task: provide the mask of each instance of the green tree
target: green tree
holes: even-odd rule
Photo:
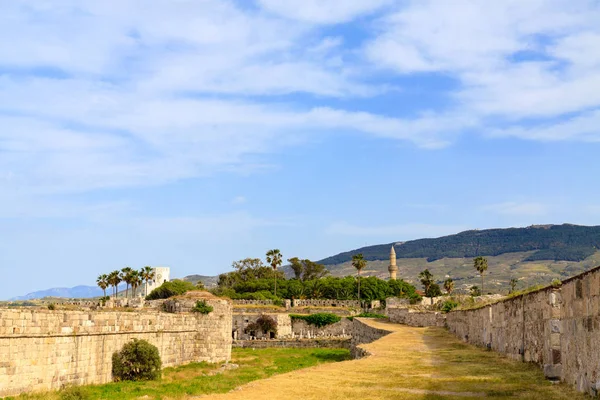
[[[314,262],[308,259],[300,259],[297,257],[295,257],[288,259],[288,261],[293,271],[296,279],[304,281],[312,280],[321,278],[329,274],[329,272],[324,265]]]
[[[145,299],[150,300],[165,299],[171,297],[184,294],[186,292],[195,290],[197,288],[191,282],[175,279],[174,280],[165,282],[160,286],[150,292],[150,293]]]
[[[448,278],[444,283],[444,289],[446,290],[447,294],[451,294],[454,289],[454,281],[450,278]]]
[[[108,275],[108,280],[109,284],[113,287],[113,293],[115,300],[117,297],[118,292],[118,288],[119,282],[120,284],[122,280],[121,278],[120,271],[116,270],[115,270]]]
[[[126,296],[124,297],[128,298],[129,287],[131,283],[133,269],[129,267],[124,267],[121,271],[121,280],[125,282],[126,284]]]
[[[145,266],[140,270],[140,275],[141,279],[145,282],[145,291],[144,296],[148,296],[148,284],[150,280],[154,280],[155,278],[155,272],[153,268],[149,266]]]
[[[105,298],[106,296],[106,290],[109,285],[108,279],[108,275],[104,274],[98,276],[97,281],[96,281],[98,286],[103,290],[104,296]]]
[[[358,300],[360,301],[361,297],[360,292],[360,275],[362,270],[366,267],[367,263],[367,262],[364,258],[362,253],[360,253],[352,256],[352,266],[357,270],[358,286]]]
[[[158,348],[145,340],[135,339],[125,344],[120,352],[113,353],[112,360],[112,374],[115,381],[121,381],[128,380],[132,381],[155,380],[160,378],[162,365],[159,353]]]
[[[426,292],[426,296],[431,298],[441,296],[442,294],[440,287],[437,283],[432,283],[429,287],[428,291]]]
[[[417,277],[421,280],[420,281],[424,287],[426,296],[430,297],[432,296],[428,296],[429,291],[431,286],[434,282],[434,280],[433,276],[428,269],[423,270]]]
[[[474,268],[477,270],[481,277],[482,285],[481,291],[483,294],[484,290],[484,274],[485,272],[488,268],[488,262],[486,258],[480,256],[475,258],[474,257],[473,263],[474,261]]]
[[[272,267],[274,274],[274,280],[275,284],[274,289],[274,295],[277,296],[277,269],[282,263],[282,255],[279,249],[271,249],[266,254],[266,259],[268,264]]]
[[[512,278],[510,281],[509,286],[510,284],[510,292],[508,293],[514,293],[516,288],[518,281],[516,278]]]

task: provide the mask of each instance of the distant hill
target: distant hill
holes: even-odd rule
[[[103,292],[98,286],[87,286],[81,285],[70,288],[53,288],[34,292],[21,296],[10,299],[12,301],[17,301],[39,299],[46,297],[75,298],[89,298],[102,296]]]
[[[217,286],[218,276],[214,276],[194,275],[190,275],[183,278],[182,279],[182,280],[191,282],[191,283],[195,284],[200,281],[202,281],[206,288],[216,287]]]
[[[397,258],[424,258],[431,262],[445,258],[470,258],[478,256],[497,256],[508,253],[525,252],[534,251],[524,261],[548,260],[557,261],[582,261],[591,256],[600,246],[600,226],[580,226],[568,224],[561,225],[538,225],[525,228],[494,229],[484,230],[471,230],[456,234],[433,239],[422,239],[398,243],[391,243],[366,247],[342,253],[319,261],[319,263],[327,265],[336,265],[350,261],[355,254],[362,253],[366,260],[370,261],[381,260],[388,260],[391,244],[395,245]]]

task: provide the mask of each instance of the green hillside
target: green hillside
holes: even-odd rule
[[[395,244],[397,258],[424,258],[430,262],[446,258],[472,258],[478,256],[497,256],[508,253],[525,252],[531,252],[524,261],[551,260],[556,261],[569,261],[580,262],[593,255],[600,246],[600,226],[580,226],[568,224],[561,225],[538,225],[525,228],[494,229],[484,230],[472,230],[448,236],[432,239],[422,239],[398,243],[391,243],[366,247],[339,254],[319,261],[319,263],[327,265],[337,265],[350,261],[354,254],[362,253],[368,261],[389,260],[390,245]]]

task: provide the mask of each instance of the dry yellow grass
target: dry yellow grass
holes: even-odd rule
[[[190,397],[195,398],[222,400],[287,399],[303,400],[382,399],[461,399],[482,397],[491,398],[549,399],[585,400],[585,396],[564,385],[556,385],[546,381],[538,367],[510,360],[498,354],[463,344],[441,328],[414,328],[374,321],[369,321],[372,325],[394,332],[371,344],[363,346],[374,354],[368,358],[323,365],[272,377],[264,380],[253,382],[227,394]]]

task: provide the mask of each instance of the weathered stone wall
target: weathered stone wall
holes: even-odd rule
[[[164,367],[200,361],[217,362],[229,360],[231,356],[231,305],[226,300],[209,300],[208,303],[214,307],[214,311],[207,315],[193,313],[185,314],[175,314],[152,312],[97,312],[0,309],[0,397],[18,394],[24,392],[58,389],[66,385],[76,385],[105,383],[112,380],[112,354],[133,338],[144,339],[158,347]]]
[[[309,324],[304,320],[296,319],[292,319],[292,331],[295,337],[330,337],[349,336],[352,334],[353,322],[345,317],[343,317],[339,322],[321,327],[317,327]]]
[[[427,327],[432,326],[445,327],[445,315],[439,312],[426,312],[414,311],[407,308],[396,308],[392,307],[385,310],[391,322],[418,327]]]
[[[310,299],[293,299],[291,303],[291,307],[341,307],[346,308],[351,307],[355,308],[359,308],[362,306],[358,300],[332,300]]]
[[[551,321],[559,317],[560,308],[555,308],[553,304],[556,294],[553,289],[545,289],[476,309],[463,311],[455,311],[447,314],[446,320],[449,330],[467,342],[503,353],[514,359],[537,363],[541,366],[553,364],[551,340],[552,325]]]
[[[559,328],[561,332],[560,346],[562,355],[562,377],[564,381],[576,386],[580,391],[587,392],[595,396],[600,390],[600,269],[596,269],[575,277],[564,282],[561,289],[562,300],[561,317]]]
[[[292,339],[284,340],[237,340],[233,342],[233,347],[248,348],[326,348],[339,348],[350,349],[350,338],[343,339],[341,338],[322,338],[320,339],[298,339],[290,340]]]
[[[352,326],[351,351],[353,358],[361,358],[369,355],[368,351],[361,347],[362,344],[367,344],[379,339],[391,333],[390,331],[376,328],[369,325],[359,318],[354,318]]]

